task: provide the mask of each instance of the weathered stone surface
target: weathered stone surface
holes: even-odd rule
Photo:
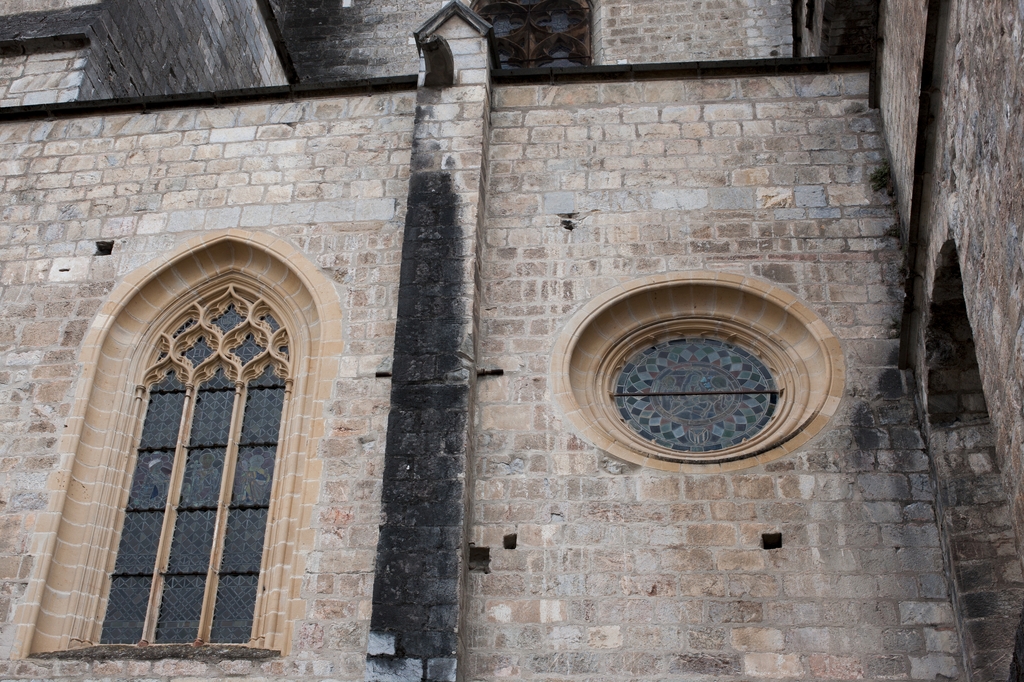
[[[595,62],[600,64],[635,63],[781,57],[792,56],[793,31],[791,26],[790,3],[777,0],[730,0],[726,2],[708,2],[704,0],[669,0],[665,2],[646,0],[627,2],[620,0],[602,0],[595,3],[595,14],[593,26]]]

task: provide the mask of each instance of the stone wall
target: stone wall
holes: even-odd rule
[[[419,1],[405,0],[386,2],[375,0],[272,0],[300,82],[328,82],[349,79],[414,74],[418,72],[418,54],[411,33],[445,4],[440,0]]]
[[[60,10],[87,5],[94,5],[99,4],[102,0],[0,0],[0,15],[10,15],[31,12],[36,12]]]
[[[885,128],[890,160],[892,182],[904,229],[908,229],[913,192],[921,85],[921,75],[927,20],[927,3],[898,0],[883,0],[880,5],[880,33],[884,36],[879,53],[879,85],[880,109]]]
[[[1024,405],[1024,345],[1024,311],[1020,308],[1024,252],[1018,232],[1024,218],[1024,169],[1008,160],[1021,157],[1024,121],[1016,112],[1024,90],[1024,82],[1016,66],[1024,55],[1024,46],[1012,37],[1024,29],[1022,9],[993,2],[979,7],[960,2],[952,2],[948,45],[941,88],[943,99],[936,166],[933,171],[932,193],[936,198],[922,224],[929,226],[930,244],[941,244],[946,233],[956,240],[963,274],[966,304],[972,327],[989,409],[997,428],[997,451],[1004,467],[1004,480],[1013,503],[1019,542],[1024,525],[1024,491],[1022,487],[1024,426],[1020,419]]]
[[[797,21],[795,28],[798,32],[800,45],[799,56],[865,55],[874,52],[879,3],[875,0],[798,0],[796,9]]]
[[[220,108],[5,124],[0,135],[0,224],[4,245],[0,267],[0,399],[2,403],[0,497],[0,648],[4,677],[80,678],[256,675],[306,678],[312,674],[362,680],[380,508],[380,485],[390,381],[374,376],[391,355],[412,125],[413,95],[400,93]],[[324,406],[327,435],[318,448],[323,468],[317,511],[310,522],[316,533],[302,590],[307,612],[297,614],[294,657],[261,663],[249,661],[10,661],[15,611],[36,558],[26,554],[39,513],[47,507],[49,478],[59,469],[58,443],[82,367],[76,364],[83,337],[112,286],[124,276],[196,235],[230,227],[275,234],[293,243],[335,284],[342,300],[345,349],[333,399]],[[101,241],[113,241],[111,255],[96,254]]]
[[[901,257],[890,198],[871,190],[866,177],[883,160],[878,116],[867,108],[867,73],[818,76],[500,88],[492,117],[491,182],[482,270],[482,364],[505,373],[480,380],[473,542],[490,550],[490,573],[471,572],[470,673],[474,679],[543,679],[573,675],[604,679],[668,679],[713,676],[718,679],[924,679],[960,677],[960,657],[945,580],[928,465],[911,398],[895,365],[902,294]],[[551,400],[550,354],[570,315],[585,302],[617,285],[648,274],[699,269],[740,273],[784,286],[810,305],[840,338],[850,372],[844,401],[826,435],[778,462],[728,474],[670,474],[613,461],[571,430]],[[782,532],[783,550],[762,550],[762,533]]]
[[[600,0],[594,3],[594,30],[595,64],[638,63],[783,57],[792,56],[792,30],[789,0],[730,0],[726,2],[681,0],[625,2],[621,0]]]
[[[18,55],[0,56],[0,107],[4,107],[73,101],[78,97],[88,52],[84,48],[55,51],[33,52]]]
[[[285,84],[287,80],[256,3],[248,0],[206,0],[159,3],[141,11],[139,0],[106,0],[99,20],[92,28],[92,55],[81,94],[83,100],[226,90]]]

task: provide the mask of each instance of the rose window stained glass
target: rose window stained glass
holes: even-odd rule
[[[493,26],[496,48],[503,69],[546,67],[568,67],[589,65],[591,61],[590,32],[590,3],[586,0],[478,0],[473,8]]]
[[[622,419],[636,434],[663,447],[682,452],[711,452],[736,446],[760,432],[770,421],[777,407],[779,395],[774,378],[766,365],[746,349],[716,339],[688,338],[666,342],[637,352],[621,370],[613,394],[616,407]]]
[[[148,396],[108,599],[100,643],[191,643],[198,641],[246,644],[251,637],[288,375],[288,331],[263,300],[249,300],[230,288],[209,305],[196,304],[159,337],[154,364],[147,373]]]

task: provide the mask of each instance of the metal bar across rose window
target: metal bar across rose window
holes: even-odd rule
[[[611,397],[650,397],[671,396],[712,395],[735,395],[758,394],[779,394],[780,390],[743,390],[739,391],[702,391],[680,392],[661,392],[639,393],[612,393]]]

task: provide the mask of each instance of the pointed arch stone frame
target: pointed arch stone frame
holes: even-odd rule
[[[80,355],[82,372],[60,447],[60,466],[47,483],[50,494],[47,510],[40,516],[29,553],[36,559],[25,596],[16,613],[17,631],[13,657],[25,658],[38,653],[87,647],[98,643],[131,473],[128,469],[140,425],[133,406],[145,394],[144,377],[156,338],[170,320],[196,300],[215,296],[232,286],[267,299],[290,331],[294,383],[284,411],[252,637],[249,646],[289,653],[295,622],[306,614],[300,592],[306,553],[313,547],[311,516],[318,494],[322,463],[315,454],[324,429],[323,408],[330,397],[343,347],[342,305],[334,284],[294,246],[279,237],[234,229],[199,236],[127,275],[111,293],[86,335]]]

